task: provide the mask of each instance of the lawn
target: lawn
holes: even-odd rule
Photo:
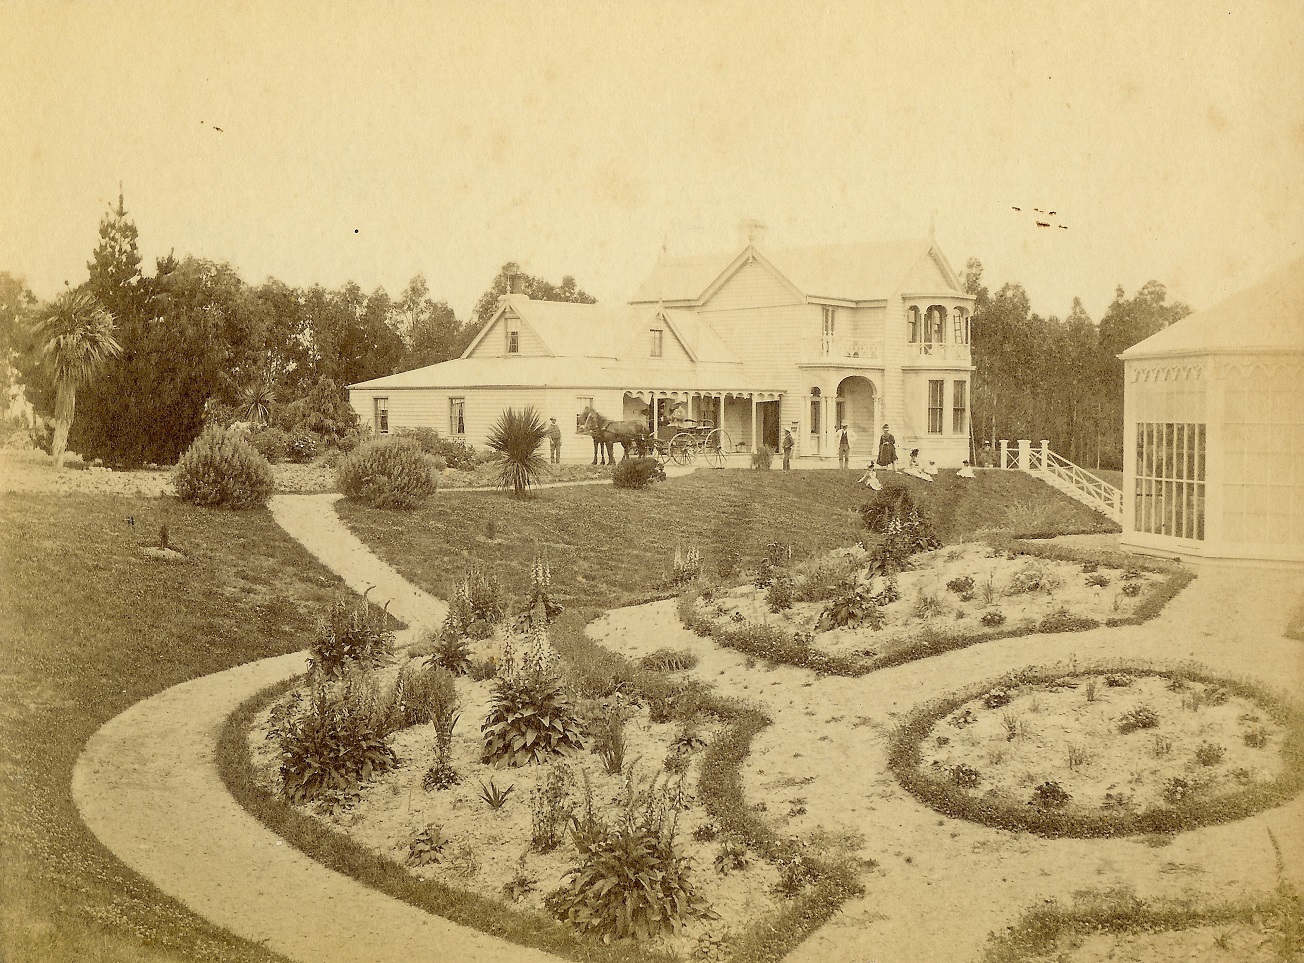
[[[452,583],[472,564],[494,572],[510,594],[520,594],[528,584],[533,546],[543,550],[550,558],[559,599],[603,609],[662,591],[677,548],[697,547],[703,554],[708,573],[729,578],[756,564],[770,543],[791,544],[794,560],[825,553],[869,538],[857,511],[872,493],[854,484],[855,474],[841,471],[757,472],[744,470],[700,471],[638,492],[600,486],[549,489],[521,501],[497,492],[442,492],[414,513],[393,513],[342,500],[337,508],[345,523],[379,555],[416,584],[440,597],[448,597]],[[989,472],[969,481],[945,471],[933,485],[907,478],[947,542],[956,542],[987,528],[1019,536],[1118,531],[1112,522],[1030,476],[1014,472]]]
[[[329,601],[339,582],[278,528],[266,511],[236,514],[195,509],[170,501],[102,496],[9,496],[0,498],[0,646],[5,661],[0,733],[0,833],[4,845],[0,884],[0,958],[6,960],[109,961],[270,961],[282,958],[209,925],[118,862],[82,825],[70,793],[71,770],[88,737],[103,723],[136,702],[180,682],[252,660],[304,648],[316,615]],[[138,548],[153,541],[163,520],[169,523],[171,544],[186,553],[183,562],[144,559]]]

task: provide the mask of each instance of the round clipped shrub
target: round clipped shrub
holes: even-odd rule
[[[431,460],[415,441],[401,438],[368,441],[358,447],[341,461],[336,473],[340,489],[346,497],[365,502],[374,508],[413,508],[435,492],[437,484]]]
[[[617,487],[632,489],[644,489],[654,481],[665,480],[666,476],[663,467],[656,459],[648,457],[622,459],[617,465],[612,474],[613,484]]]
[[[270,464],[246,439],[243,433],[228,429],[212,428],[202,433],[180,459],[174,471],[174,483],[179,497],[198,505],[242,509],[263,506],[273,492],[274,482]]]
[[[275,464],[286,459],[290,435],[280,429],[273,427],[268,427],[248,433],[247,440],[269,463]]]

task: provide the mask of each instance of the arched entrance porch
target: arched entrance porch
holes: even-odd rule
[[[850,430],[853,462],[867,463],[875,449],[878,433],[877,394],[874,384],[869,378],[858,375],[845,377],[838,385],[836,392],[834,427],[845,423]]]

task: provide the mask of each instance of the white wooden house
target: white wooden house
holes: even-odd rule
[[[837,465],[834,430],[843,421],[850,427],[856,464],[870,460],[883,423],[890,424],[903,460],[913,446],[941,466],[958,465],[969,450],[970,317],[973,302],[932,240],[826,246],[785,251],[763,250],[756,229],[733,251],[710,257],[662,258],[628,304],[620,307],[534,301],[519,293],[504,295],[493,318],[459,359],[350,386],[351,401],[364,423],[382,434],[397,427],[427,425],[480,446],[504,408],[531,405],[575,436],[562,443],[565,461],[589,460],[593,450],[587,437],[578,435],[578,414],[588,403],[610,418],[647,418],[652,424],[673,410],[724,428],[739,455],[763,445],[778,450],[784,428],[795,435],[797,465]]]

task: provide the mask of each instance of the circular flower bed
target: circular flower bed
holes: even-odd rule
[[[1048,836],[1092,837],[1179,831],[1241,818],[1286,801],[1304,785],[1304,721],[1297,709],[1250,683],[1212,677],[1197,671],[1132,667],[1072,671],[1026,670],[946,696],[917,708],[894,735],[888,762],[900,782],[918,798],[946,814],[1002,828],[1025,830]]]

